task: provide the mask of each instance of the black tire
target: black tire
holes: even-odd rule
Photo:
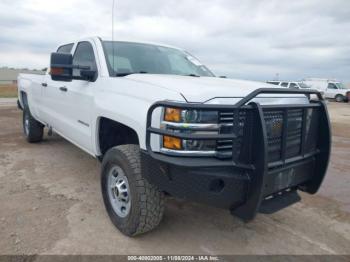
[[[335,96],[335,101],[337,102],[341,102],[345,101],[345,97],[342,95],[339,94]]]
[[[136,145],[122,145],[110,149],[105,155],[102,162],[101,182],[101,186],[104,203],[109,216],[114,225],[124,234],[128,236],[134,236],[148,232],[155,228],[160,222],[163,216],[164,208],[164,194],[158,190],[155,186],[149,183],[143,176],[141,171],[140,148]],[[129,189],[128,193],[130,196],[130,206],[128,214],[124,217],[119,216],[114,210],[110,198],[108,190],[111,190],[108,184],[109,175],[116,166],[120,167],[128,181]]]
[[[23,127],[23,131],[27,141],[30,143],[36,143],[42,141],[43,137],[43,134],[44,126],[39,122],[33,118],[28,107],[25,107],[23,111],[23,122],[22,120]],[[26,124],[26,120],[27,122],[27,127]]]

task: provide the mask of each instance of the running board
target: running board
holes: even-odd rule
[[[301,198],[295,189],[294,191],[285,192],[281,195],[277,194],[270,197],[270,198],[266,199],[262,202],[260,207],[259,212],[265,214],[271,214],[277,212],[286,207],[294,204],[300,201],[302,199]]]

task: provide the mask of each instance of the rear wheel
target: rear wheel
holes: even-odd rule
[[[26,136],[26,140],[31,143],[34,143],[42,141],[43,137],[43,132],[44,126],[39,122],[33,118],[28,107],[25,107],[23,111],[23,127],[24,135]]]
[[[160,222],[162,218],[164,209],[164,198],[163,193],[159,191],[156,187],[143,178],[141,170],[140,151],[138,145],[123,145],[112,148],[108,151],[105,156],[102,163],[101,182],[102,193],[105,206],[109,216],[114,225],[124,234],[128,236],[133,236],[148,232],[157,226]]]
[[[339,94],[338,96],[337,94],[335,98],[336,102],[342,102],[346,99],[345,98],[344,96]]]

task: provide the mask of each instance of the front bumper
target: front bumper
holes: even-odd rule
[[[142,166],[147,179],[152,183],[158,186],[161,190],[179,198],[187,199],[223,208],[233,208],[243,203],[249,186],[249,177],[245,170],[238,170],[231,166],[215,167],[204,167],[214,160],[207,158],[203,159],[195,158],[177,158],[166,156],[161,160],[154,158],[144,151],[142,153]],[[186,162],[190,165],[183,164]]]
[[[186,134],[172,133],[168,131],[151,127],[152,112],[157,108],[166,106],[177,107],[184,107],[184,105],[171,102],[159,102],[151,107],[148,114],[146,143],[147,151],[142,151],[142,165],[146,178],[162,190],[176,197],[192,200],[223,208],[228,208],[235,214],[245,220],[252,220],[266,202],[286,196],[298,189],[313,194],[317,192],[322,182],[327,170],[330,153],[331,139],[330,123],[325,103],[319,93],[311,90],[259,89],[248,96],[239,103],[233,106],[194,104],[186,104],[185,108],[194,109],[232,110],[234,116],[232,132],[228,134],[211,135],[207,137]],[[232,138],[234,144],[238,137],[239,118],[242,111],[250,115],[245,120],[244,134],[241,138],[241,142],[239,154],[232,152],[232,159],[224,160],[213,158],[204,158],[172,157],[153,152],[150,144],[151,134],[170,135],[181,138],[192,139],[213,139],[218,140]],[[262,93],[317,94],[320,100],[309,104],[295,105],[273,105],[268,106],[255,103],[247,104],[250,100]],[[271,114],[272,110],[279,110],[283,118],[283,132],[279,142],[280,150],[278,159],[271,153],[271,140],[268,136],[266,128],[266,111]],[[302,110],[302,122],[298,150],[288,146],[290,142],[290,127],[293,123],[287,117],[297,110]],[[294,202],[292,201],[281,201],[282,208]],[[237,145],[234,145],[232,150],[237,150]],[[313,132],[317,131],[317,137]],[[292,148],[295,152],[291,153]]]

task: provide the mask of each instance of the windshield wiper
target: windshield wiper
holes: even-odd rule
[[[116,76],[119,77],[123,77],[133,74],[146,74],[149,72],[141,71],[139,72],[132,72],[120,73],[116,73]]]
[[[184,75],[186,76],[197,77],[201,77],[199,75],[193,74],[187,74],[189,75]]]

